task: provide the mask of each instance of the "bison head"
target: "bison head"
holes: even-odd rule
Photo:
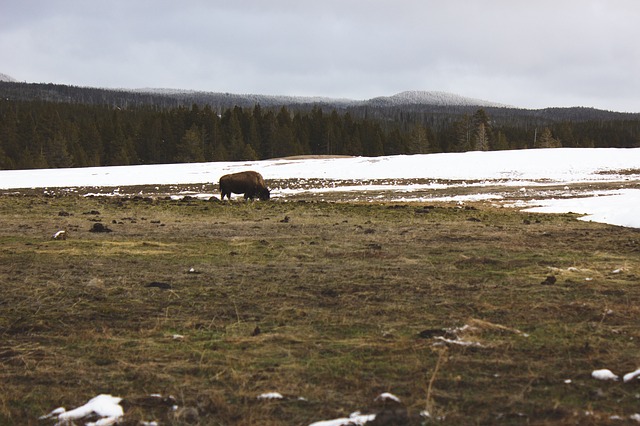
[[[262,189],[261,189],[258,195],[259,195],[259,199],[262,201],[266,201],[270,199],[270,190],[266,188]]]

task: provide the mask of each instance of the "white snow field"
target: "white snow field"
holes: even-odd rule
[[[307,158],[290,158],[254,161],[79,168],[0,171],[0,190],[15,190],[33,188],[91,188],[101,195],[117,195],[122,187],[149,185],[202,185],[194,195],[208,197],[215,195],[215,184],[223,174],[252,169],[263,175],[271,189],[273,199],[305,196],[319,198],[331,194],[333,200],[420,202],[445,201],[453,202],[488,201],[499,205],[524,209],[534,212],[557,213],[571,212],[586,215],[581,219],[640,228],[640,148],[621,149],[611,148],[558,148],[548,149],[408,155],[373,157]],[[177,196],[186,194],[178,191]]]

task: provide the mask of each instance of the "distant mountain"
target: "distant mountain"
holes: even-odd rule
[[[436,91],[405,91],[389,97],[379,97],[371,99],[364,103],[374,106],[392,106],[415,105],[450,106],[501,107],[510,108],[515,108],[515,107],[503,104],[477,99],[462,96],[446,92]]]
[[[342,98],[293,96],[245,94],[236,94],[166,89],[155,89],[135,89],[130,91],[138,93],[148,93],[182,97],[195,96],[199,97],[204,96],[218,99],[223,96],[227,100],[234,100],[238,105],[253,104],[259,104],[263,106],[284,105],[302,105],[309,104],[332,105],[342,107],[359,106],[390,107],[408,105],[449,106],[502,107],[514,108],[513,106],[462,96],[456,94],[439,91],[406,91],[390,96],[377,97],[367,100],[357,100]]]
[[[5,82],[17,82],[17,80],[8,75],[1,73],[0,74],[0,81]]]
[[[225,102],[229,104],[233,103],[238,106],[253,106],[258,104],[262,106],[287,105],[312,104],[334,105],[347,106],[359,104],[363,102],[342,98],[316,97],[273,95],[247,94],[238,94],[175,89],[149,88],[142,88],[140,89],[123,89],[133,93],[150,94],[181,98],[210,98],[215,103]]]
[[[439,91],[407,91],[390,96],[377,97],[367,100],[358,100],[339,98],[227,93],[174,89],[152,88],[126,89],[108,89],[37,83],[19,83],[8,75],[0,74],[0,82],[17,84],[12,87],[0,87],[0,95],[21,99],[39,99],[58,102],[67,101],[82,103],[112,103],[118,106],[126,106],[132,104],[154,104],[164,106],[189,106],[194,103],[203,105],[208,104],[214,107],[225,108],[237,106],[244,107],[252,107],[259,104],[264,107],[303,105],[327,105],[339,109],[353,107],[391,107],[411,105],[416,106],[455,107],[510,107],[502,104]]]
[[[527,122],[534,126],[562,120],[576,121],[599,120],[638,120],[640,113],[622,113],[581,107],[565,108],[525,109],[440,91],[406,91],[390,96],[377,97],[367,100],[355,100],[339,98],[224,93],[187,90],[147,88],[137,89],[110,89],[72,86],[48,83],[28,83],[18,82],[6,75],[0,73],[0,98],[14,100],[34,100],[95,105],[106,105],[119,108],[139,107],[151,105],[156,108],[164,109],[207,105],[218,111],[236,107],[251,108],[257,105],[266,108],[279,108],[283,106],[295,111],[307,111],[316,106],[326,110],[336,110],[340,112],[349,112],[356,117],[376,118],[386,120],[396,120],[401,115],[409,115],[433,126],[439,122],[447,123],[461,115],[473,114],[477,108],[485,108],[494,120],[502,122]]]

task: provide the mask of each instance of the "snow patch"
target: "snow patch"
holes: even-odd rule
[[[397,403],[401,403],[400,399],[396,396],[390,393],[386,392],[379,394],[375,399],[375,401],[383,402],[388,401],[392,401]]]
[[[308,426],[358,426],[365,425],[367,422],[375,420],[376,414],[362,415],[359,411],[351,414],[348,418],[341,418],[330,420],[314,422]]]
[[[283,395],[277,392],[271,392],[267,393],[264,393],[260,395],[257,396],[257,399],[269,400],[270,399],[283,399]]]
[[[580,219],[623,226],[640,228],[640,189],[636,189],[640,180],[640,148],[621,149],[615,148],[557,148],[550,149],[405,155],[372,157],[324,158],[178,164],[0,171],[0,189],[41,188],[67,188],[88,187],[97,189],[90,195],[119,196],[119,188],[109,193],[98,188],[143,185],[176,185],[199,184],[212,186],[225,174],[251,169],[261,173],[268,183],[279,180],[297,180],[304,185],[292,188],[275,188],[273,194],[276,199],[306,193],[315,195],[331,192],[346,192],[348,199],[359,197],[371,200],[412,201],[418,202],[435,201],[469,202],[494,200],[507,207],[524,208],[531,212],[552,213],[574,212],[586,215]],[[583,189],[571,190],[569,184],[581,184],[586,183],[620,183],[621,189],[614,191],[587,192]],[[464,194],[452,196],[437,192],[450,188],[464,188]],[[502,194],[507,188],[518,194],[503,202]],[[189,196],[206,199],[214,195],[203,191]],[[549,190],[546,194],[536,190],[545,186],[565,188]],[[481,191],[472,191],[476,188],[495,187],[503,190]],[[553,199],[531,200],[537,193]],[[389,185],[380,185],[381,181],[390,181]],[[412,185],[410,180],[420,180]],[[376,192],[386,192],[380,197]]]
[[[639,377],[640,377],[640,369],[637,370],[629,373],[628,373],[623,376],[623,380],[626,384],[627,383]]]
[[[601,380],[608,380],[617,381],[619,377],[612,372],[611,370],[607,369],[600,369],[598,370],[594,370],[591,374],[594,379]]]
[[[93,398],[83,405],[68,412],[62,407],[56,409],[39,419],[43,419],[56,418],[62,424],[66,424],[74,420],[79,420],[92,415],[96,415],[101,418],[98,421],[86,423],[86,425],[105,426],[117,423],[124,414],[123,407],[119,405],[123,398],[120,398],[105,394],[101,394]]]

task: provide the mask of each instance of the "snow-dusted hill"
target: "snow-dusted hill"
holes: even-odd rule
[[[327,104],[343,106],[356,105],[363,102],[344,98],[335,98],[316,96],[312,97],[304,96],[269,95],[255,94],[242,94],[211,92],[190,90],[163,88],[141,88],[139,89],[122,89],[120,90],[136,93],[145,93],[168,96],[181,97],[189,97],[193,96],[200,97],[208,97],[220,100],[231,100],[237,103],[239,106],[259,104],[263,106],[299,104]]]
[[[17,82],[17,80],[10,76],[2,73],[0,73],[0,81],[11,82]]]
[[[295,96],[248,94],[240,94],[209,92],[173,89],[144,88],[132,90],[132,92],[157,94],[169,96],[207,96],[220,99],[221,98],[232,99],[240,105],[251,104],[259,104],[264,106],[277,105],[308,104],[325,104],[343,107],[348,106],[387,106],[391,107],[407,105],[444,106],[461,106],[506,107],[513,108],[512,106],[484,100],[467,97],[452,93],[437,91],[406,91],[390,96],[381,96],[366,100],[357,100],[342,98]]]
[[[406,91],[387,97],[379,97],[371,99],[367,103],[378,106],[424,105],[445,106],[474,106],[497,107],[508,107],[513,108],[512,106],[473,98],[466,97],[451,93],[439,91]]]

